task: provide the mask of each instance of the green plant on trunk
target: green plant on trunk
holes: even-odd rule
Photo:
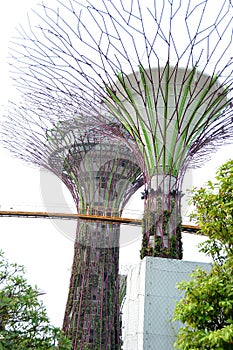
[[[160,211],[159,215],[155,212],[145,211],[143,218],[142,229],[143,233],[141,250],[140,251],[140,256],[142,260],[146,256],[161,257],[165,258],[180,259],[182,258],[182,253],[181,232],[181,219],[178,218],[176,228],[175,227],[176,234],[173,236],[173,232],[169,232],[169,222],[173,214],[174,205],[173,204],[170,211],[168,210]],[[156,235],[156,226],[162,222],[163,236]],[[166,235],[168,242],[167,246],[164,245],[163,238]]]

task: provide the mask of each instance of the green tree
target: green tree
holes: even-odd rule
[[[208,350],[219,349],[233,349],[233,238],[233,159],[219,168],[216,177],[217,182],[208,182],[205,188],[197,189],[193,189],[193,203],[195,204],[196,210],[192,216],[200,227],[201,233],[208,236],[208,240],[200,245],[200,250],[211,256],[213,260],[213,264],[210,273],[198,269],[191,276],[191,280],[180,283],[179,288],[184,294],[183,298],[177,304],[174,315],[174,320],[180,320],[184,325],[178,332],[176,345],[178,349],[189,350],[204,349]]]
[[[19,265],[10,263],[5,257],[2,251],[0,251],[0,350],[22,350],[26,349],[47,350],[52,350],[58,348],[57,344],[59,343],[59,350],[70,350],[70,343],[62,333],[60,329],[52,326],[49,322],[45,307],[38,297],[40,293],[38,287],[33,287],[26,282],[24,267]]]

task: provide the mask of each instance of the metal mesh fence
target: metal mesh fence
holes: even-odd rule
[[[200,267],[206,270],[210,270],[210,265],[206,263],[201,263],[168,259],[150,257],[146,257],[137,265],[132,267],[128,275],[126,300],[124,309],[123,326],[123,350],[173,350],[177,332],[182,323],[177,322],[171,322],[176,302],[183,296],[179,292],[176,286],[181,281],[189,278],[189,276],[196,267]]]

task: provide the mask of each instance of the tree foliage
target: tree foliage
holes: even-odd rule
[[[52,350],[57,348],[58,342],[60,350],[70,350],[70,343],[65,337],[59,329],[50,325],[46,310],[43,304],[38,298],[40,293],[38,287],[33,287],[26,282],[24,267],[19,265],[10,263],[5,257],[2,251],[0,251],[0,350],[22,350],[26,349],[47,350]]]
[[[217,182],[214,183],[210,181],[207,184],[205,188],[195,189],[193,191],[193,202],[196,208],[196,212],[191,216],[197,222],[200,227],[202,234],[209,237],[207,243],[203,245],[202,250],[208,254],[210,254],[214,260],[219,259],[223,259],[223,254],[222,250],[224,250],[226,254],[232,254],[233,246],[233,234],[232,236],[233,228],[233,160],[230,160],[219,168],[216,177]]]
[[[196,220],[200,227],[201,233],[208,236],[207,241],[201,244],[201,250],[213,258],[212,270],[208,273],[199,269],[192,274],[190,281],[185,281],[179,284],[179,289],[184,292],[183,298],[178,302],[175,310],[174,319],[180,321],[185,324],[178,332],[176,345],[179,349],[188,350],[207,349],[205,350],[220,349],[233,349],[233,270],[232,272],[233,261],[233,159],[219,168],[216,177],[217,183],[209,181],[205,188],[197,189],[193,189],[193,202],[196,208],[196,212],[191,216]]]

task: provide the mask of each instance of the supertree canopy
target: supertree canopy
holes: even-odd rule
[[[141,256],[149,255],[176,258],[182,258],[182,246],[180,236],[180,205],[182,180],[187,167],[194,167],[203,163],[218,145],[232,136],[232,89],[233,85],[232,68],[232,29],[233,7],[231,0],[220,0],[216,2],[209,0],[163,0],[159,1],[121,0],[101,0],[97,2],[86,0],[46,0],[29,14],[28,24],[18,29],[17,36],[12,40],[11,53],[12,74],[16,85],[20,91],[27,110],[39,120],[45,118],[53,120],[53,126],[61,120],[66,121],[73,120],[78,116],[79,121],[83,126],[87,118],[109,141],[127,145],[144,175],[145,183],[145,210]]]
[[[108,95],[104,100],[112,114],[124,124],[130,126],[138,147],[139,153],[143,154],[145,162],[145,171],[148,176],[148,187],[145,194],[146,200],[146,209],[144,219],[144,233],[141,257],[148,255],[175,258],[182,258],[180,203],[180,193],[183,175],[190,162],[194,165],[206,154],[205,146],[211,146],[213,141],[221,140],[225,135],[224,127],[229,128],[232,122],[224,109],[229,106],[229,102],[227,98],[228,88],[218,83],[216,76],[210,76],[199,72],[195,67],[191,69],[187,68],[172,67],[168,65],[164,67],[145,69],[141,66],[138,71],[126,76],[119,74],[117,83],[112,87],[107,86]]]
[[[77,118],[67,121],[60,121],[53,125],[47,120],[39,121],[23,107],[14,106],[10,111],[9,120],[3,124],[3,132],[7,147],[18,157],[52,171],[64,182],[72,194],[78,213],[102,216],[120,216],[124,206],[130,197],[142,184],[141,170],[132,157],[132,152],[124,145],[112,142],[96,128],[80,125]],[[78,221],[76,235],[72,271],[63,327],[64,332],[73,342],[73,349],[120,349],[121,340],[120,335],[119,272],[119,246],[120,224],[103,221]]]

